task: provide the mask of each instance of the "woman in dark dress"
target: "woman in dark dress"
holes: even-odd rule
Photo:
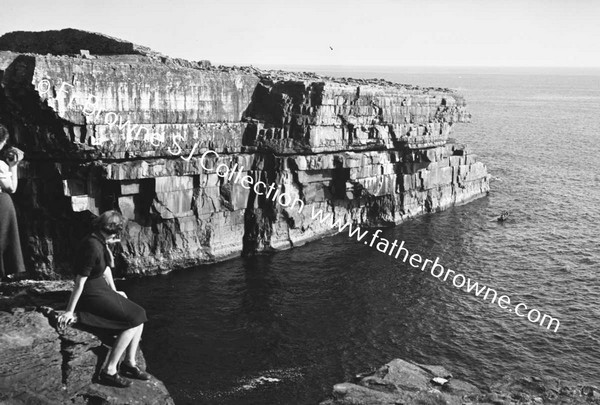
[[[83,241],[75,268],[76,276],[75,285],[65,313],[58,318],[59,326],[63,327],[77,320],[74,310],[77,308],[78,321],[85,325],[114,330],[120,332],[108,356],[106,367],[99,373],[99,382],[120,387],[128,387],[132,382],[119,374],[118,364],[124,352],[125,358],[120,367],[121,373],[126,376],[144,380],[150,379],[150,375],[136,366],[136,355],[143,329],[143,323],[147,321],[145,310],[126,298],[125,292],[117,291],[113,280],[111,268],[114,264],[114,258],[107,245],[118,242],[116,236],[123,229],[124,219],[118,211],[107,211],[97,219],[96,230]]]
[[[0,160],[0,279],[6,276],[11,276],[25,273],[25,268],[21,249],[19,233],[15,208],[11,198],[8,194],[13,194],[16,190],[18,185],[17,168],[18,164],[22,158],[22,151],[18,153],[10,153],[11,159],[7,159],[7,162]],[[0,124],[0,151],[4,148],[9,137],[9,132],[4,126]]]

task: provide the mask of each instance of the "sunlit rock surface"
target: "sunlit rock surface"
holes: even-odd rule
[[[449,138],[455,124],[470,119],[463,98],[450,90],[397,84],[379,80],[359,80],[321,77],[313,74],[211,66],[207,61],[193,62],[170,58],[126,41],[75,30],[51,32],[51,43],[32,33],[10,33],[0,38],[0,119],[12,132],[12,142],[25,151],[28,159],[22,166],[19,190],[15,196],[28,268],[39,275],[52,278],[68,272],[73,251],[95,215],[107,209],[117,208],[130,220],[124,233],[117,263],[125,274],[149,274],[264,250],[290,248],[334,232],[330,227],[311,218],[312,209],[335,213],[335,218],[366,225],[393,225],[420,214],[437,211],[486,195],[489,189],[487,169],[466,147]],[[241,186],[240,181],[225,181],[211,170],[221,163],[242,168],[243,174],[275,186],[292,199],[299,199],[305,204],[286,207]],[[203,162],[200,156],[209,149],[220,155],[209,154]]]
[[[481,389],[468,382],[456,378],[442,366],[423,365],[399,359],[395,359],[375,371],[357,375],[354,381],[337,384],[333,387],[331,398],[322,402],[321,405],[393,405],[397,404],[446,405],[489,405],[493,404],[502,405],[567,404],[600,404],[600,392],[597,386],[578,385],[551,378],[541,378],[533,376],[513,375],[503,376],[489,388]]]

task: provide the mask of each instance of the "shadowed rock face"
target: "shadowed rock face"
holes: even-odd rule
[[[59,31],[55,30],[50,31],[34,32],[17,31],[8,33],[0,37],[0,50],[7,51],[13,51],[21,53],[28,53],[62,55],[76,55],[80,54],[80,50],[86,50],[95,55],[123,55],[128,54],[159,55],[148,48],[115,38],[101,34],[72,29],[64,29]]]
[[[367,225],[393,225],[420,214],[437,211],[483,196],[489,191],[487,170],[465,147],[448,138],[455,124],[469,119],[462,97],[446,89],[421,88],[378,80],[333,79],[310,74],[240,68],[211,67],[207,62],[192,62],[159,56],[146,48],[101,35],[65,29],[51,34],[56,46],[34,40],[40,33],[13,33],[0,37],[0,55],[0,121],[10,129],[13,143],[26,152],[27,161],[21,167],[21,182],[15,196],[27,266],[39,276],[52,278],[69,272],[71,255],[95,215],[107,209],[118,209],[129,219],[117,261],[124,274],[148,274],[265,250],[290,248],[332,233],[331,227],[312,219],[312,209],[333,213],[336,219]],[[292,201],[301,200],[303,205],[284,206],[232,180],[224,180],[211,169],[221,164],[242,169],[242,174],[275,186]],[[200,155],[209,149],[219,153],[202,160]],[[77,57],[79,46],[91,52]]]

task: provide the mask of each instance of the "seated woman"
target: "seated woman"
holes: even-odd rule
[[[25,274],[25,268],[21,248],[16,212],[11,197],[8,195],[15,192],[18,186],[17,167],[23,155],[23,153],[12,147],[8,154],[7,161],[0,160],[0,279],[6,276],[9,278],[19,275]],[[4,126],[0,124],[0,151],[4,148],[9,137],[9,132]]]
[[[128,299],[124,292],[117,291],[113,280],[111,268],[114,264],[114,258],[107,245],[118,242],[116,236],[123,229],[124,219],[118,211],[107,211],[100,215],[95,224],[96,231],[84,239],[75,268],[76,276],[75,284],[65,313],[58,318],[59,327],[64,327],[76,320],[74,312],[77,307],[78,321],[85,325],[119,331],[119,334],[108,356],[106,367],[99,373],[99,382],[119,387],[127,387],[133,383],[119,374],[118,364],[124,352],[126,357],[119,368],[123,375],[143,380],[150,380],[150,375],[136,366],[136,355],[143,329],[143,325],[147,320],[145,310]]]

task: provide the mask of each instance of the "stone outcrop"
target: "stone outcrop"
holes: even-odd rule
[[[422,365],[400,359],[395,359],[374,372],[357,375],[354,381],[334,385],[332,398],[321,403],[321,405],[394,405],[398,404],[445,405],[511,405],[558,404],[600,404],[600,390],[593,386],[568,384],[552,378],[542,378],[517,375],[506,376],[488,388],[481,390],[470,383],[453,378],[452,374],[441,366]]]
[[[172,405],[173,401],[163,383],[153,378],[149,381],[135,380],[132,386],[126,389],[109,387],[95,383],[93,379],[101,367],[114,337],[95,331],[91,332],[76,325],[60,330],[56,328],[56,311],[47,305],[58,302],[63,305],[68,299],[73,283],[49,282],[22,282],[0,285],[0,404],[43,404],[53,405],[57,404]],[[145,368],[145,361],[140,351],[137,362]],[[14,305],[27,305],[24,307],[14,307]]]
[[[148,274],[265,250],[290,248],[332,233],[331,227],[312,221],[312,208],[335,213],[335,217],[367,226],[393,225],[420,214],[437,211],[486,195],[490,187],[485,166],[464,146],[449,138],[455,124],[470,120],[463,97],[447,89],[418,87],[377,80],[359,80],[322,77],[312,74],[260,70],[250,67],[214,67],[205,61],[193,62],[168,58],[142,47],[102,35],[72,30],[48,33],[53,44],[38,41],[39,34],[13,33],[0,37],[0,121],[10,129],[13,144],[26,151],[27,161],[21,165],[21,183],[15,196],[27,265],[38,276],[52,278],[68,273],[73,250],[96,214],[107,209],[118,209],[129,219],[117,260],[124,274]],[[232,181],[225,181],[210,170],[220,164],[243,167],[243,173],[269,184],[273,183],[290,198],[302,200],[305,208],[286,207]],[[219,154],[208,155],[208,170],[203,169],[201,155],[209,149]]]

